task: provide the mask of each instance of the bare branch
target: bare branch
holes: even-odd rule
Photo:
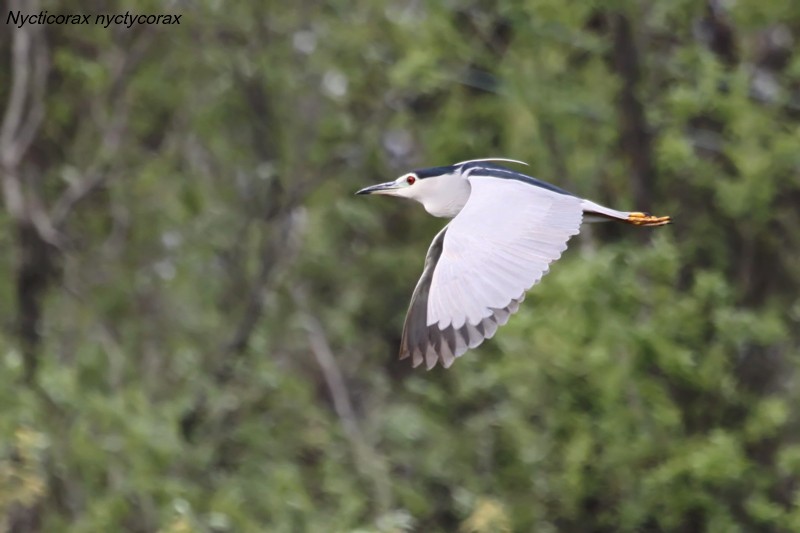
[[[12,83],[4,117],[0,129],[0,157],[5,168],[17,166],[22,155],[18,152],[15,140],[22,122],[26,106],[26,102],[29,91],[28,80],[30,76],[29,54],[32,39],[30,26],[13,29],[12,48]],[[11,10],[20,10],[20,0],[11,0],[9,6]]]
[[[80,202],[102,186],[109,180],[111,175],[108,168],[114,157],[122,145],[129,114],[129,105],[120,104],[114,107],[114,113],[100,134],[103,141],[95,156],[94,161],[86,173],[86,177],[71,184],[59,197],[51,211],[51,217],[54,227],[61,228],[72,211]]]
[[[3,194],[5,201],[6,208],[12,219],[19,221],[23,219],[25,215],[25,201],[17,168],[3,168],[2,184]]]
[[[14,28],[12,42],[12,83],[4,117],[0,126],[0,158],[4,167],[17,167],[33,139],[44,115],[44,98],[48,66],[48,60],[46,48],[42,42],[43,38],[42,30],[38,26],[26,25],[21,28]],[[20,9],[21,0],[11,0],[10,9]],[[37,6],[31,2],[27,7],[34,10]]]
[[[15,138],[23,118],[28,92],[28,80],[30,76],[30,66],[28,62],[28,55],[31,44],[31,35],[27,29],[14,29],[12,44],[12,78],[11,89],[0,129],[0,163],[2,167],[2,182],[3,194],[6,208],[13,219],[18,221],[23,219],[25,215],[25,199],[18,168],[21,155],[17,150]],[[10,9],[19,9],[20,0],[11,0]]]
[[[286,212],[282,212],[279,219],[277,212],[272,219],[276,219],[274,225],[275,233],[266,239],[261,250],[259,270],[248,290],[248,297],[242,317],[224,351],[231,354],[240,355],[245,352],[255,329],[263,314],[264,293],[276,268],[290,264],[298,248],[298,243],[296,237],[301,216],[296,209]],[[223,381],[231,367],[228,359],[218,374]]]
[[[384,464],[380,459],[376,451],[369,443],[361,431],[353,405],[349,395],[344,377],[338,365],[323,328],[318,319],[304,309],[304,298],[300,290],[296,289],[291,292],[300,313],[303,326],[308,335],[309,345],[321,371],[332,400],[334,409],[339,419],[345,434],[352,447],[353,459],[359,470],[372,484],[376,502],[376,510],[378,515],[385,513],[391,506],[391,495]]]
[[[147,26],[128,50],[122,61],[117,64],[109,91],[109,105],[113,111],[111,117],[106,121],[99,134],[101,142],[92,162],[89,166],[84,178],[71,184],[61,195],[53,206],[51,217],[54,227],[61,228],[73,210],[79,203],[106,184],[111,178],[109,167],[123,145],[130,112],[130,104],[126,100],[126,90],[129,80],[140,66],[152,44],[155,31],[152,26]]]
[[[342,424],[343,429],[349,440],[360,447],[365,447],[366,443],[358,424],[356,415],[346,387],[345,381],[341,371],[337,364],[324,331],[318,320],[305,311],[302,316],[303,325],[308,334],[309,346],[321,370],[333,402],[334,409]]]
[[[57,246],[58,237],[39,198],[32,189],[25,190],[21,163],[37,133],[45,114],[44,101],[49,64],[49,60],[42,30],[36,26],[27,25],[21,28],[14,28],[12,44],[12,86],[0,130],[0,165],[2,169],[2,188],[6,208],[14,221],[21,224],[28,224],[35,229],[43,241]],[[11,0],[10,9],[20,9],[21,0]],[[28,9],[36,9],[38,2],[33,5],[28,4]]]
[[[29,110],[25,121],[21,126],[17,135],[17,149],[22,155],[26,152],[33,141],[45,115],[45,97],[47,85],[47,79],[49,68],[49,57],[44,41],[44,35],[41,29],[36,27],[36,37],[32,42],[33,46],[30,52],[33,75],[31,80]]]
[[[16,336],[24,359],[24,379],[27,385],[35,390],[37,386],[36,377],[41,351],[41,318],[43,314],[43,300],[52,280],[54,247],[59,241],[35,188],[27,187],[22,163],[38,131],[44,115],[44,100],[49,63],[43,31],[37,26],[27,25],[13,29],[11,56],[11,88],[0,128],[0,170],[4,204],[13,222],[17,262],[15,270],[16,316]],[[8,6],[13,10],[22,8],[22,0],[12,0]],[[38,2],[33,1],[26,4],[25,9],[37,10]]]

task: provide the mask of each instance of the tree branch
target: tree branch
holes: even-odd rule
[[[280,219],[274,221],[275,233],[270,238],[266,239],[260,253],[259,270],[247,290],[248,298],[245,304],[244,312],[231,337],[222,350],[229,355],[240,356],[245,353],[253,333],[263,314],[264,294],[276,268],[282,264],[289,264],[297,249],[297,243],[293,236],[297,234],[298,212],[292,210],[281,214]],[[226,357],[216,372],[217,382],[224,383],[230,376],[234,358]],[[276,213],[274,218],[279,218]]]
[[[57,228],[62,228],[70,214],[79,203],[105,184],[111,177],[108,167],[123,143],[124,134],[129,114],[129,106],[123,103],[114,105],[114,113],[100,133],[102,143],[95,156],[94,161],[86,172],[86,177],[71,184],[61,195],[55,203],[51,211],[51,218],[53,225]]]
[[[4,167],[14,167],[18,165],[22,155],[16,139],[22,124],[26,108],[26,102],[30,89],[29,85],[30,71],[29,59],[33,29],[29,24],[21,28],[13,29],[12,46],[12,82],[5,113],[0,130],[0,158]],[[19,10],[21,6],[21,0],[10,0],[9,6],[11,10]]]
[[[37,28],[27,26],[13,29],[11,60],[11,89],[0,128],[0,166],[2,166],[2,185],[5,206],[13,220],[19,222],[29,217],[19,165],[33,138],[43,116],[43,105],[42,100],[45,88],[47,64],[46,53],[41,46],[37,47],[35,41]],[[20,9],[22,0],[11,0],[9,6],[12,10]],[[33,51],[36,47],[38,52],[33,60]]]
[[[4,203],[14,225],[17,262],[15,269],[16,311],[16,334],[23,357],[26,383],[34,387],[41,345],[41,321],[43,298],[50,284],[54,261],[52,245],[57,243],[56,234],[34,188],[25,186],[21,165],[37,133],[44,114],[44,98],[49,65],[43,34],[39,26],[27,26],[13,29],[11,57],[11,89],[0,129],[0,168]],[[8,6],[13,10],[22,8],[22,0],[12,0]],[[29,2],[25,9],[36,10],[39,2]]]
[[[371,492],[375,495],[376,513],[379,517],[390,509],[391,495],[387,479],[385,466],[376,451],[369,443],[361,431],[355,411],[349,395],[346,382],[342,372],[338,365],[323,328],[318,319],[303,308],[305,299],[300,289],[293,289],[292,296],[299,310],[303,326],[307,333],[310,349],[321,371],[333,403],[334,410],[340,421],[343,431],[351,446],[353,459],[359,471],[371,484],[373,488]]]
[[[61,228],[77,205],[110,180],[111,176],[108,168],[123,145],[130,112],[130,105],[125,99],[127,83],[144,59],[153,42],[154,26],[146,26],[145,30],[140,34],[114,72],[114,76],[109,89],[109,105],[112,110],[112,114],[100,131],[101,144],[86,172],[84,178],[73,183],[62,193],[53,206],[51,217],[54,227]]]

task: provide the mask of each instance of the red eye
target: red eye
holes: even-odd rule
[[[406,182],[410,185],[414,184],[416,180],[416,179],[414,176],[410,175],[406,178]]]

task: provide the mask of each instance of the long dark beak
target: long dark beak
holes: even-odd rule
[[[379,194],[388,194],[398,188],[396,182],[387,182],[367,187],[360,190],[356,192],[356,195]]]

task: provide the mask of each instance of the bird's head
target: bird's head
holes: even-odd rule
[[[502,161],[514,163],[524,163],[510,159],[488,158],[490,159],[474,159],[442,167],[435,167],[425,168],[404,174],[395,180],[362,189],[355,194],[382,194],[388,196],[399,196],[403,198],[409,198],[422,204],[427,212],[434,216],[451,218],[457,215],[467,202],[471,188],[467,178],[474,165],[489,161]]]
[[[355,194],[369,194],[394,196],[412,199],[422,204],[431,215],[442,217],[453,217],[460,211],[469,197],[470,185],[458,166],[453,166],[422,169],[404,174],[395,180],[361,189]]]
[[[371,186],[362,189],[356,192],[357,195],[365,195],[369,194],[395,196],[410,198],[414,198],[419,187],[413,187],[420,179],[419,175],[415,172],[410,172],[392,181]]]
[[[492,158],[466,161],[447,166],[425,168],[404,174],[395,180],[371,186],[357,191],[357,195],[376,194],[394,196],[412,199],[422,204],[431,215],[450,218],[458,214],[467,202],[471,189],[468,179],[469,173],[474,164],[489,161],[520,162],[507,159]]]

